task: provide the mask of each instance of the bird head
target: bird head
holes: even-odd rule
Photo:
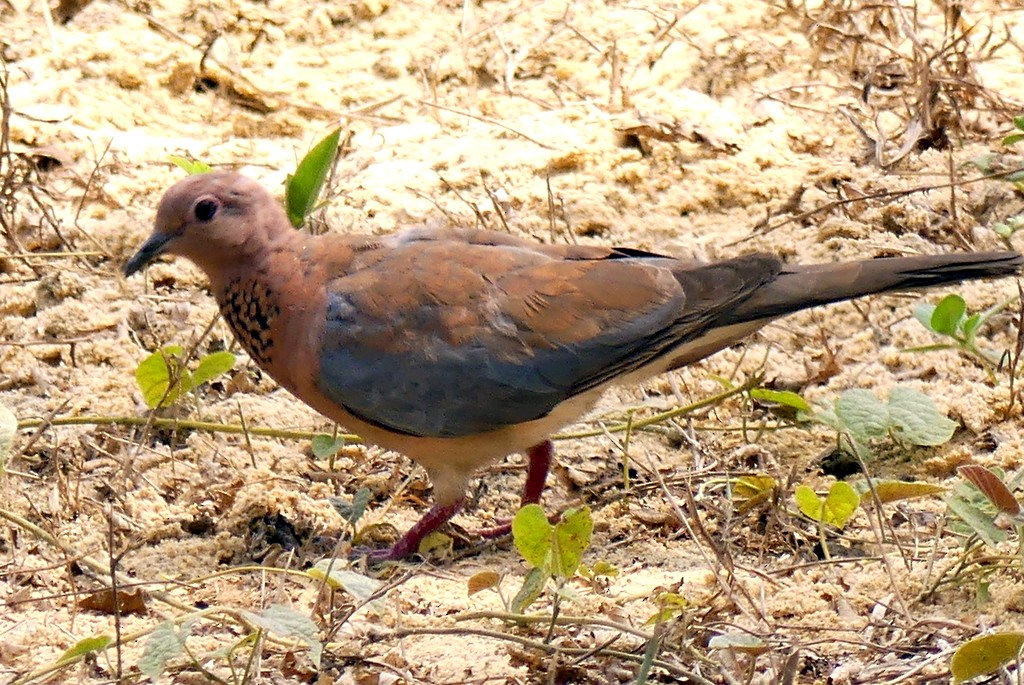
[[[283,212],[263,187],[253,180],[234,172],[220,171],[190,176],[178,182],[167,191],[159,204],[153,233],[124,266],[124,275],[129,276],[139,271],[162,254],[185,256],[209,273],[218,266],[218,262],[244,258],[245,247],[268,228],[279,224],[277,213]]]

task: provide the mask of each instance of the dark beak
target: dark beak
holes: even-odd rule
[[[159,233],[154,233],[126,263],[123,270],[126,277],[130,276],[142,269],[165,251],[168,243],[174,236],[169,234]]]

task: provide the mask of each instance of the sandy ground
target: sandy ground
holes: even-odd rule
[[[184,261],[157,263],[143,278],[123,279],[118,269],[148,233],[161,191],[184,174],[167,159],[177,154],[247,171],[278,193],[298,157],[337,124],[351,134],[325,218],[334,232],[387,232],[405,224],[448,220],[502,229],[493,195],[512,231],[540,240],[629,245],[707,260],[763,249],[807,262],[1002,246],[988,226],[1022,209],[1020,197],[1005,181],[947,184],[980,175],[964,162],[985,153],[1015,163],[999,143],[1024,97],[1020,68],[1024,15],[1014,0],[967,2],[958,23],[930,1],[896,12],[891,3],[637,2],[270,2],[162,0],[134,5],[97,1],[48,31],[37,2],[0,0],[0,43],[9,79],[11,147],[23,157],[60,161],[15,194],[14,221],[0,245],[0,399],[20,420],[148,416],[133,378],[136,364],[160,345],[193,343],[217,313],[200,272]],[[1009,545],[928,595],[964,549],[935,497],[886,506],[884,532],[861,510],[834,544],[850,552],[824,564],[814,552],[818,532],[794,512],[793,485],[830,486],[821,462],[834,440],[826,430],[737,431],[772,418],[733,400],[688,422],[630,436],[631,490],[623,491],[622,435],[561,440],[546,506],[591,505],[597,527],[586,564],[608,561],[620,570],[616,577],[569,582],[560,625],[518,625],[478,615],[504,610],[528,570],[507,542],[462,556],[374,572],[393,586],[374,604],[357,609],[348,595],[319,596],[316,581],[276,569],[305,569],[348,528],[328,500],[368,486],[374,495],[360,526],[403,530],[421,514],[430,494],[424,475],[403,458],[352,444],[333,465],[313,458],[307,440],[244,437],[200,431],[155,431],[102,422],[23,429],[0,485],[0,507],[40,528],[9,518],[0,532],[0,682],[136,682],[142,646],[160,622],[206,608],[187,643],[197,662],[173,659],[161,682],[479,683],[633,682],[665,591],[685,598],[686,607],[660,626],[660,658],[714,682],[819,683],[947,682],[949,650],[983,630],[1022,628],[1021,580]],[[954,484],[956,466],[970,461],[1014,471],[1023,450],[1019,406],[1008,412],[1009,385],[957,353],[909,354],[900,350],[934,340],[910,315],[914,303],[924,296],[876,298],[794,316],[739,347],[646,386],[610,393],[583,430],[720,391],[715,376],[743,379],[762,367],[768,379],[819,400],[856,386],[884,393],[898,382],[926,393],[961,426],[948,446],[888,452],[870,464],[872,476]],[[298,431],[332,430],[242,357],[233,372],[170,412],[181,418]],[[88,561],[108,566],[115,556],[123,581],[145,589],[143,608],[120,619],[123,648],[47,673],[62,653],[81,639],[115,632],[115,617],[85,600],[101,585]],[[278,640],[239,644],[245,632],[234,616],[278,603],[314,619],[327,646],[318,675],[304,649]],[[524,471],[518,456],[485,472],[457,526],[472,531],[513,512]],[[726,498],[725,477],[750,472],[771,473],[784,487],[779,501],[743,515]],[[960,286],[973,312],[1017,294],[1014,281]],[[765,644],[755,655],[708,648],[718,634],[754,634]],[[264,517],[290,523],[300,544],[292,551],[255,530]],[[1008,349],[1016,331],[1010,316],[1001,316],[984,333],[987,346]],[[482,570],[501,574],[501,592],[467,593],[467,581]],[[914,119],[931,125],[937,145],[905,144]],[[197,353],[235,346],[219,320]],[[675,683],[682,672],[655,667],[651,679]],[[937,88],[931,106],[921,106],[924,76]],[[550,590],[531,609],[551,615]]]

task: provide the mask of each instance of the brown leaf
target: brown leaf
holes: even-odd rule
[[[86,596],[79,600],[78,604],[81,609],[109,614],[115,614],[114,593],[109,589],[103,589]],[[117,592],[119,612],[121,615],[132,614],[145,614],[146,610],[143,591],[138,590],[122,591]]]
[[[468,595],[471,596],[482,590],[489,589],[497,586],[501,576],[495,571],[486,570],[477,573],[470,577],[467,582],[468,590]]]
[[[1020,506],[1012,493],[997,475],[985,467],[974,464],[968,464],[958,468],[958,473],[977,487],[994,506],[1002,513],[1012,516],[1017,516],[1021,511]]]

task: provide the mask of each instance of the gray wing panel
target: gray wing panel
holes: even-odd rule
[[[352,308],[341,295],[332,295],[322,349],[317,385],[326,396],[361,419],[406,434],[437,437],[454,437],[488,431],[544,417],[556,406],[581,391],[580,379],[594,376],[626,356],[632,356],[643,343],[644,336],[623,330],[580,345],[553,347],[516,355],[506,355],[507,342],[495,336],[456,346],[430,335],[405,346],[405,351],[396,351],[364,342],[384,336],[404,336],[408,331],[397,327],[393,332],[385,321],[370,324],[351,314]],[[633,329],[649,331],[648,322],[635,321]]]

